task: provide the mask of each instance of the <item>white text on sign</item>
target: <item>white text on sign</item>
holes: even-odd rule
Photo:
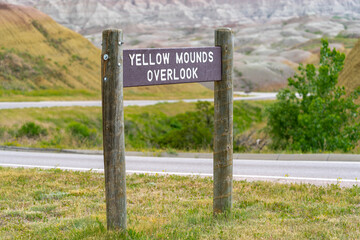
[[[198,79],[198,67],[189,67],[187,68],[182,68],[178,69],[174,68],[169,68],[149,70],[147,72],[147,81],[151,82],[154,81],[173,81],[189,79]],[[163,53],[158,53],[154,54],[150,53],[139,53],[129,54],[130,62],[131,66],[145,66],[166,65],[170,65],[171,53],[167,52]],[[200,51],[196,52],[195,51],[191,52],[187,52],[175,53],[175,64],[202,63],[213,62],[214,58],[213,52]]]

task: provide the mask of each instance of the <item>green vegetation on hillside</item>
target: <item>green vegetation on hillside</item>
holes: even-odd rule
[[[125,119],[125,128],[126,144],[137,149],[148,149],[150,148],[186,150],[186,151],[201,150],[208,151],[212,149],[213,141],[213,133],[214,107],[208,102],[197,102],[195,111],[175,115],[170,117],[163,114],[157,114],[145,113],[128,115],[128,119]],[[236,102],[234,105],[234,136],[238,136],[258,123],[262,121],[263,115],[261,106],[244,102]],[[243,146],[237,146],[235,143],[235,150],[243,150]]]
[[[127,205],[128,229],[126,233],[118,232],[107,232],[106,225],[104,175],[91,172],[78,172],[54,170],[0,168],[0,239],[170,239],[357,239],[360,234],[360,187],[342,188],[337,184],[319,187],[305,184],[281,184],[266,182],[257,182],[235,181],[233,187],[233,208],[230,214],[213,217],[212,211],[213,181],[209,178],[170,176],[128,175],[126,180],[127,186]]]
[[[4,97],[19,96],[28,96],[27,93],[31,91],[33,95],[38,91],[55,90],[59,91],[72,90],[89,92],[98,98],[101,95],[97,93],[100,89],[99,68],[99,62],[98,58],[100,51],[82,36],[65,28],[58,24],[46,15],[32,8],[14,5],[6,5],[6,7],[0,9],[0,56],[0,90],[2,93],[0,99]]]
[[[187,103],[163,103],[152,106],[142,107],[125,107],[125,137],[127,150],[154,150],[205,151],[211,151],[212,146],[213,122],[213,107],[209,102]],[[65,107],[63,108],[37,109],[12,109],[0,111],[0,145],[23,146],[51,148],[79,148],[102,149],[102,123],[101,108],[93,107]],[[245,151],[251,149],[253,144],[255,149],[261,146],[256,146],[256,140],[248,141],[258,130],[263,121],[263,110],[266,103],[260,102],[234,102],[234,123],[235,151]],[[43,129],[48,133],[31,136],[18,133],[24,126]]]
[[[343,68],[345,55],[335,50],[331,51],[328,47],[328,42],[324,40],[320,53],[320,64],[318,68],[311,64],[304,67],[301,64],[299,68],[300,74],[295,74],[294,78],[289,78],[288,81],[289,88],[281,90],[277,96],[278,101],[268,108],[268,128],[270,136],[272,139],[272,146],[276,149],[280,149],[299,150],[303,152],[319,152],[341,150],[345,152],[349,151],[356,147],[360,139],[360,125],[359,121],[360,109],[360,105],[353,103],[359,97],[360,89],[353,92],[347,97],[344,88],[337,86],[338,78],[340,72]]]
[[[170,153],[187,151],[192,152],[212,152],[213,112],[213,105],[207,102],[189,103],[179,102],[177,103],[164,103],[148,106],[131,106],[125,108],[125,143],[127,151],[164,152]],[[72,149],[102,149],[102,124],[101,107],[56,107],[50,108],[8,109],[0,110],[0,146],[17,146],[43,148]],[[264,110],[273,104],[273,101],[254,101],[244,102],[240,101],[234,103],[234,152],[270,153],[275,152],[299,153],[302,149],[288,148],[271,148],[271,141],[266,123],[268,119]],[[278,115],[281,120],[285,121],[288,125],[280,123],[281,127],[275,128],[280,130],[292,123],[288,118],[298,116],[289,110],[284,110]],[[333,151],[326,147],[325,152],[346,152],[350,149],[337,150]],[[327,127],[324,131],[336,130],[336,125],[334,121],[331,129]],[[324,121],[334,116],[329,114],[320,118]],[[349,152],[359,153],[360,149],[357,143],[357,147]],[[38,132],[41,134],[24,134],[24,128],[28,132]],[[293,140],[289,140],[286,144],[291,144]],[[313,148],[305,151],[317,151]],[[318,133],[314,138],[322,136]],[[289,133],[281,130],[282,134]],[[303,134],[304,139],[309,135]],[[275,137],[272,144],[276,143]],[[313,126],[309,123],[307,127]],[[354,135],[360,133],[355,131]],[[279,105],[278,101],[274,106]]]
[[[76,89],[66,74],[67,66],[65,65],[60,66],[60,64],[42,56],[31,55],[30,53],[18,51],[14,49],[8,49],[3,46],[0,50],[0,81],[0,100],[23,100],[27,98],[31,98],[33,99],[37,97],[40,99],[46,97],[51,98],[72,96],[70,97],[96,98],[100,98],[100,92],[98,91],[81,89]],[[79,62],[79,58],[74,58]],[[80,75],[77,80],[81,80]]]
[[[101,93],[92,91],[85,90],[69,89],[44,89],[27,91],[13,90],[6,90],[0,89],[0,101],[7,102],[15,102],[38,101],[62,101],[85,100],[95,100],[100,98]]]

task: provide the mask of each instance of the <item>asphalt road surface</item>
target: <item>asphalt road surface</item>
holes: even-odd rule
[[[360,162],[339,162],[317,161],[283,161],[261,160],[234,160],[234,179],[251,181],[256,180],[261,180],[283,182],[295,182],[310,183],[318,185],[331,184],[340,184],[343,186],[351,186],[358,183],[357,178],[360,182]],[[6,167],[45,168],[58,168],[66,170],[85,171],[94,171],[103,172],[103,155],[97,155],[54,153],[30,152],[6,151],[0,151],[0,166]],[[167,174],[185,175],[212,176],[213,168],[213,159],[194,158],[144,157],[126,156],[126,165],[127,173],[134,173]]]
[[[0,109],[5,109],[28,108],[34,108],[55,107],[67,107],[72,106],[91,107],[89,106],[101,107],[101,101],[42,101],[40,102],[0,102]],[[247,100],[266,100],[275,99],[277,93],[265,93],[255,92],[243,97],[234,97],[234,101]],[[171,103],[173,102],[177,102],[180,100],[124,100],[124,106],[140,106],[153,105],[162,102],[167,102]],[[214,99],[184,99],[183,102],[196,102],[200,100],[205,101],[214,101]],[[241,92],[234,92],[235,94],[246,95],[245,93]]]

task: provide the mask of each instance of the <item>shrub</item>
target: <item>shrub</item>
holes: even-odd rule
[[[96,136],[96,130],[94,129],[90,129],[85,125],[81,123],[77,122],[70,122],[72,123],[68,124],[67,129],[73,136],[83,139],[84,138],[88,138],[95,134]]]
[[[39,137],[41,135],[47,135],[47,130],[38,125],[33,122],[28,122],[24,124],[23,124],[16,134],[17,137],[20,137],[25,136],[29,138]]]
[[[273,142],[272,146],[276,149],[283,149],[307,151],[330,151],[339,150],[348,151],[354,148],[360,138],[359,109],[360,106],[354,103],[354,100],[358,98],[359,90],[347,95],[344,88],[337,86],[338,76],[343,67],[344,63],[345,55],[335,50],[330,51],[327,40],[322,40],[322,47],[320,53],[320,64],[318,68],[311,64],[304,66],[300,65],[299,69],[300,73],[288,79],[289,88],[281,90],[277,96],[278,101],[267,109],[268,115],[268,130]]]
[[[179,150],[208,150],[212,148],[213,144],[214,118],[214,107],[208,102],[200,101],[196,103],[196,110],[194,111],[178,114],[174,116],[168,116],[162,113],[146,113],[129,115],[125,122],[125,142],[127,147],[131,147],[136,149],[149,148],[174,149]],[[261,122],[263,113],[262,109],[251,104],[243,102],[236,102],[234,105],[234,136],[242,133],[251,127],[254,122]]]
[[[92,146],[98,146],[101,142],[101,141],[98,137],[97,130],[93,128],[90,129],[90,128],[83,124],[78,122],[71,122],[66,128],[69,133],[70,131],[71,136],[75,138],[79,143],[88,145],[87,146],[87,147]]]

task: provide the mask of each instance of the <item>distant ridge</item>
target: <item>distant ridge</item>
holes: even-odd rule
[[[84,35],[90,35],[100,30],[105,27],[116,27],[124,29],[135,28],[141,28],[145,26],[160,27],[186,27],[193,26],[197,27],[206,26],[219,26],[227,24],[251,24],[257,22],[262,22],[282,20],[298,17],[309,16],[340,16],[352,18],[360,18],[360,2],[355,0],[130,0],[98,0],[76,1],[48,0],[39,1],[37,0],[4,0],[10,3],[22,4],[35,7],[49,15],[58,22]]]

